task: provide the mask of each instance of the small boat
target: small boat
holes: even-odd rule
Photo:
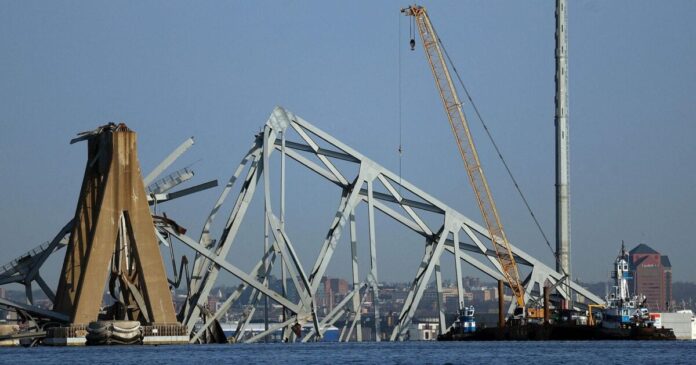
[[[461,309],[460,308],[459,315],[453,324],[446,333],[438,336],[437,341],[459,341],[472,336],[476,333],[475,309],[474,306],[468,306]]]

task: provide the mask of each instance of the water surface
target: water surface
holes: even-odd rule
[[[696,341],[643,342],[639,341],[546,342],[413,342],[352,343],[260,344],[159,346],[51,347],[20,348],[0,348],[0,363],[17,364],[83,363],[144,364],[224,364],[361,364],[365,363],[394,364],[501,364],[544,364],[548,363],[617,364],[627,365],[644,364],[687,364],[696,363]]]

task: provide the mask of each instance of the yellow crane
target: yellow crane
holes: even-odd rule
[[[476,148],[458,95],[445,60],[439,39],[431,23],[425,7],[414,5],[400,10],[407,16],[413,17],[418,29],[426,55],[434,77],[437,89],[439,93],[467,173],[488,231],[505,279],[515,296],[517,307],[515,314],[524,314],[525,300],[525,293],[514,257],[504,230],[480,162]],[[412,50],[416,43],[412,38],[411,43]]]

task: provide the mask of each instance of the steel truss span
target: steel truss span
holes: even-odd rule
[[[414,278],[389,340],[405,340],[411,322],[426,289],[433,278],[440,300],[442,296],[440,265],[443,255],[454,263],[459,303],[463,303],[462,262],[470,265],[496,280],[505,279],[486,229],[303,119],[281,107],[277,106],[230,178],[213,207],[198,239],[191,238],[170,219],[159,217],[155,218],[156,233],[161,243],[169,247],[173,237],[196,252],[190,272],[183,264],[181,269],[187,273],[188,295],[178,317],[187,328],[192,342],[199,342],[246,290],[250,290],[249,309],[238,323],[235,340],[243,342],[255,342],[280,329],[288,341],[313,341],[321,338],[327,329],[343,317],[345,325],[340,334],[340,341],[362,340],[361,310],[368,296],[372,297],[376,333],[381,333],[379,300],[376,213],[380,212],[423,239],[423,256],[418,267],[403,270]],[[337,186],[339,204],[312,268],[302,265],[285,227],[285,183],[286,167],[303,167]],[[28,304],[1,299],[0,306],[14,309],[38,324],[67,321],[63,314],[37,307],[32,297],[32,284],[36,283],[51,301],[55,300],[54,291],[45,283],[39,271],[49,256],[58,252],[66,245],[73,224],[70,220],[53,239],[0,268],[0,285],[15,283],[25,285]],[[322,278],[331,262],[345,229],[350,242],[351,262],[352,271],[353,290],[323,318],[316,316],[315,301]],[[264,254],[258,259],[250,272],[246,272],[227,260],[251,202],[259,187],[264,203]],[[143,180],[148,187],[148,200],[155,214],[158,204],[214,187],[218,182],[212,181],[174,192],[169,191],[194,175],[185,168],[158,181],[154,180],[194,143],[190,138],[176,149]],[[556,286],[565,281],[564,276],[511,244],[514,259],[526,273],[524,283],[527,306],[537,301],[544,285]],[[284,307],[283,321],[271,325],[263,332],[245,338],[245,329],[249,324],[257,304],[266,298]],[[214,313],[207,309],[207,301],[221,271],[237,277],[241,282]],[[368,272],[360,274],[357,250],[358,243],[356,211],[366,205],[369,254],[364,255]],[[563,296],[572,295],[574,304],[600,304],[604,301],[575,283],[570,284],[571,293],[561,292]],[[213,235],[212,227],[229,197],[230,213],[223,222],[220,236]],[[280,270],[283,287],[279,293],[269,287],[268,276]],[[310,324],[312,330],[298,338],[292,328],[298,325]],[[440,332],[448,328],[441,299],[439,305]],[[272,157],[280,159],[280,172],[268,173]],[[170,283],[177,286],[184,274],[175,271]],[[296,303],[289,296],[289,281],[300,298]],[[280,186],[280,197],[271,196],[272,187]],[[272,198],[280,202],[278,212],[273,209]],[[297,163],[286,164],[287,158]],[[515,309],[512,302],[508,311]],[[236,197],[231,193],[238,188]]]
[[[368,293],[374,300],[375,332],[380,333],[380,320],[377,248],[375,217],[377,210],[424,238],[424,253],[420,265],[412,269],[413,280],[395,326],[388,340],[406,340],[408,329],[426,288],[434,276],[437,291],[442,299],[441,259],[453,259],[456,274],[459,302],[463,303],[462,263],[470,265],[497,281],[505,278],[490,242],[487,229],[306,121],[282,107],[276,107],[222,191],[209,216],[198,241],[169,226],[159,227],[196,252],[190,283],[190,295],[182,311],[183,321],[191,334],[191,342],[197,342],[216,318],[220,320],[245,289],[251,290],[250,303],[252,309],[237,323],[237,341],[255,342],[280,329],[288,340],[312,341],[321,338],[325,330],[341,318],[346,320],[339,339],[361,341],[361,308]],[[292,165],[307,168],[338,187],[339,205],[312,268],[301,265],[292,241],[285,228],[285,170]],[[325,318],[317,318],[315,301],[320,282],[331,262],[342,235],[347,228],[350,239],[353,290]],[[266,230],[264,253],[250,272],[245,272],[226,260],[253,197],[259,189],[264,201],[264,218]],[[544,285],[558,285],[565,277],[512,244],[514,258],[526,272],[524,283],[527,304],[537,301]],[[272,324],[262,333],[247,338],[243,335],[257,305],[265,296],[285,308],[286,315],[281,323]],[[242,282],[216,312],[201,313],[221,271],[227,271]],[[369,240],[369,272],[361,274],[358,269],[356,222],[356,209],[362,204],[366,204]],[[211,228],[219,212],[236,185],[239,190],[219,237],[212,237]],[[275,267],[280,270],[283,286],[289,278],[300,299],[295,303],[286,294],[288,288],[278,292],[268,287],[268,277]],[[569,286],[575,303],[604,303],[601,299],[574,282]],[[311,324],[312,330],[298,339],[290,327],[298,324]],[[272,156],[280,159],[280,172],[268,173]],[[440,332],[447,328],[442,302],[438,303],[440,308]],[[271,202],[280,200],[280,209],[276,212]],[[280,197],[271,195],[276,186],[280,186]],[[204,321],[203,326],[195,326],[202,317]],[[433,224],[433,215],[437,217],[437,223]],[[288,158],[296,163],[286,164]]]

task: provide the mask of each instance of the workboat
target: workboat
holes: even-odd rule
[[[458,320],[455,324],[459,326],[459,331],[463,333],[474,333],[476,330],[476,322],[474,316],[475,311],[474,306],[468,306],[461,310],[460,309],[460,314]]]
[[[630,293],[628,282],[631,278],[628,261],[628,254],[622,241],[621,249],[614,263],[614,269],[611,276],[614,281],[611,292],[606,297],[607,306],[600,311],[600,317],[597,332],[598,337],[604,339],[675,339],[674,332],[668,329],[656,328],[655,317],[651,317],[649,310],[645,306],[646,296],[639,297]]]
[[[446,333],[439,335],[437,339],[440,341],[462,340],[467,337],[473,336],[476,331],[475,310],[474,306],[466,306],[459,310],[459,315],[453,324]]]
[[[601,327],[609,329],[627,328],[635,324],[642,324],[648,326],[655,324],[649,319],[649,312],[642,304],[638,305],[639,297],[634,295],[631,297],[627,281],[631,279],[628,262],[628,254],[623,243],[622,244],[621,250],[614,263],[614,269],[611,274],[614,284],[611,291],[606,298],[607,305],[602,312]]]

